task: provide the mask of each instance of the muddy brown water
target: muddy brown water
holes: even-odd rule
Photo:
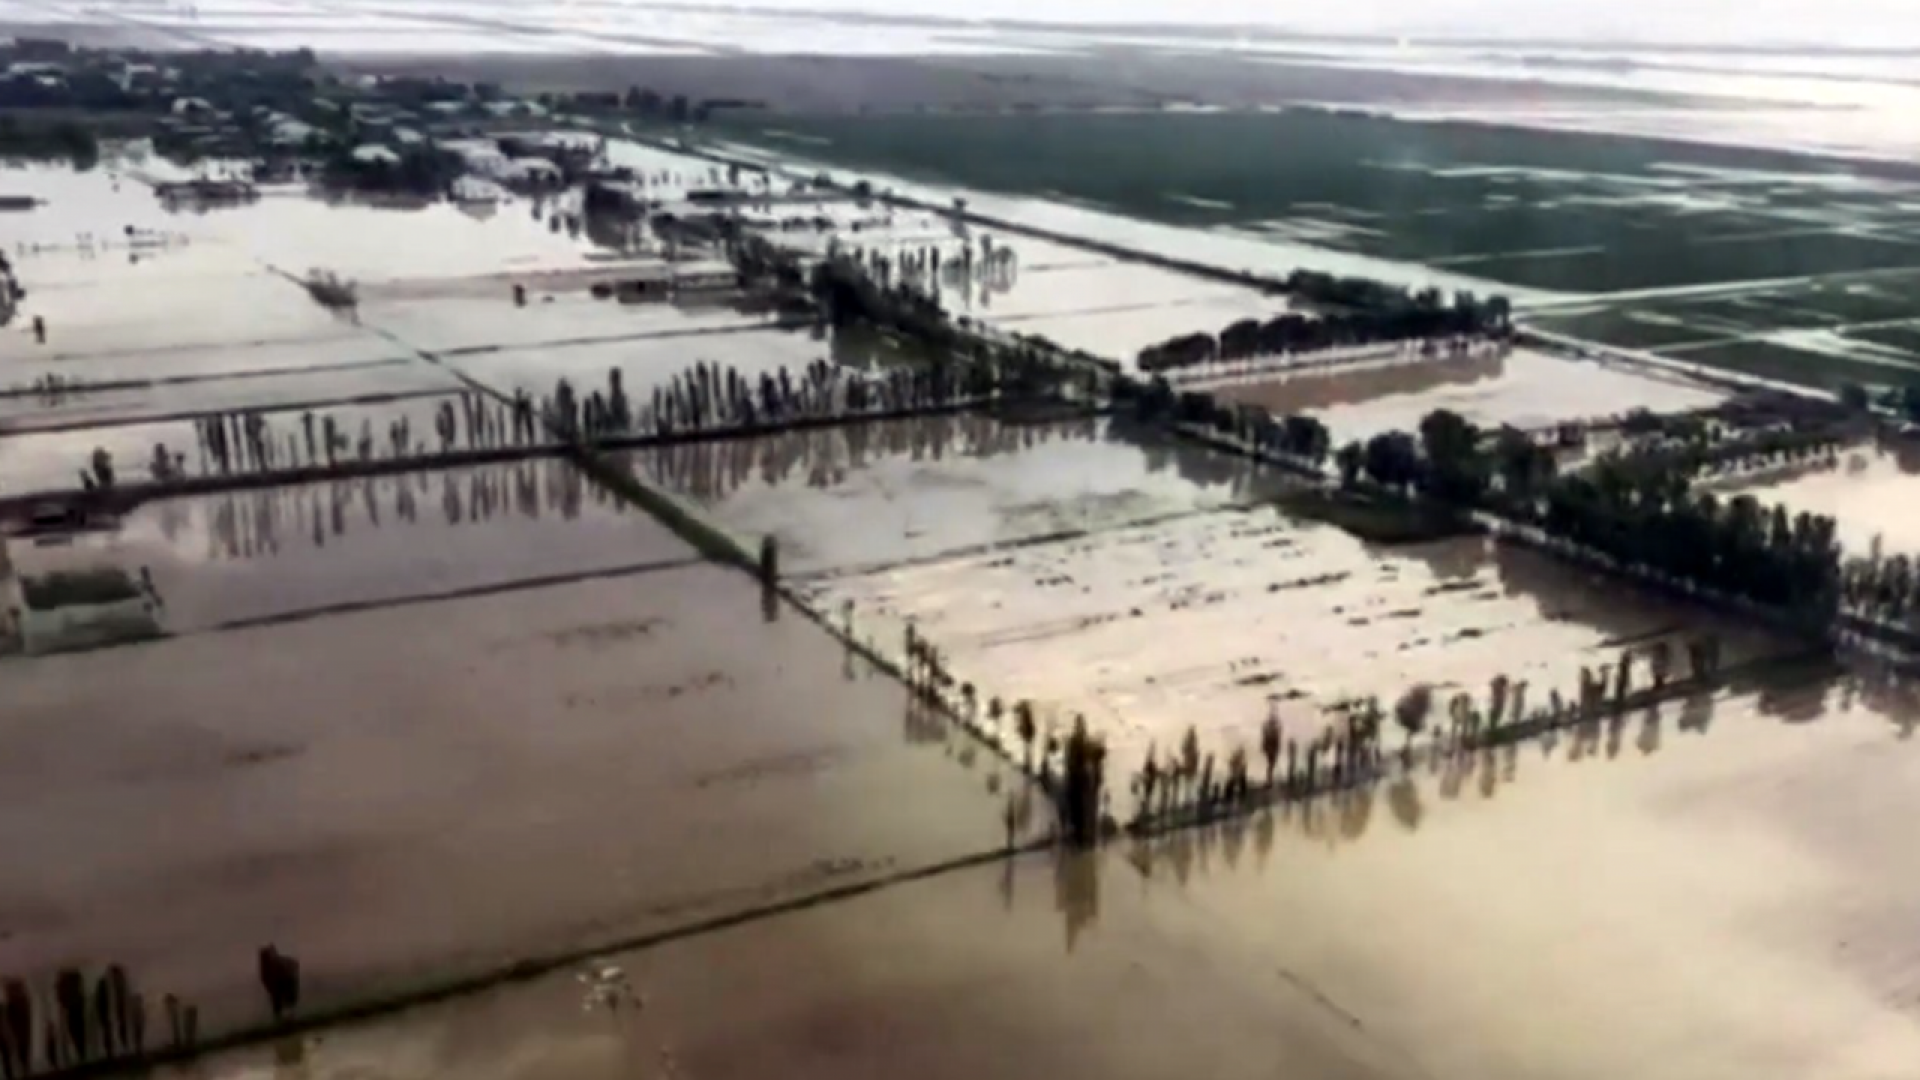
[[[1248,462],[1114,421],[1087,419],[1010,424],[978,412],[852,425],[759,438],[635,451],[624,458],[645,477],[682,497],[723,528],[754,544],[766,533],[780,537],[783,567],[791,574],[840,573],[1068,532],[1087,531],[1240,503],[1281,490],[1283,479],[1255,471]]]
[[[1516,746],[1335,802],[1140,846],[1132,854],[1153,893],[1194,907],[1223,938],[1304,986],[1378,1040],[1403,1049],[1422,1078],[1599,1078],[1638,1075],[1713,1080],[1762,1075],[1790,1080],[1879,1080],[1906,1075],[1920,1055],[1919,950],[1904,913],[1919,881],[1900,822],[1915,810],[1920,781],[1911,691],[1889,694],[1844,678],[1719,695],[1704,711],[1678,703],[1600,730],[1584,748],[1570,737]]]
[[[206,457],[196,419],[181,419],[20,433],[0,438],[0,492],[7,494],[75,489],[81,486],[78,471],[90,467],[94,449],[107,449],[121,482],[151,479],[156,443],[182,459],[181,466],[188,476],[218,475],[218,464]],[[452,401],[460,420],[456,450],[468,446],[458,393],[448,392],[361,405],[322,406],[311,409],[261,409],[260,413],[279,468],[308,463],[303,415],[313,413],[316,443],[315,460],[324,460],[324,422],[330,417],[349,445],[341,459],[357,459],[363,424],[370,431],[377,460],[391,457],[390,424],[405,422],[413,450],[422,456],[438,452],[441,444],[433,423],[444,402]]]
[[[1284,981],[1256,956],[1233,951],[1176,896],[1148,891],[1117,851],[1087,858],[1037,853],[638,953],[610,956],[545,979],[298,1042],[219,1056],[202,1065],[211,1080],[264,1077],[292,1067],[317,1080],[375,1076],[383,1080],[677,1077],[728,1080],[766,1077],[839,1078],[1054,1076],[1076,1080],[1145,1080],[1192,1074],[1235,1079],[1297,1074],[1323,1080],[1398,1080],[1397,1057]]]
[[[693,550],[650,517],[605,493],[560,459],[539,458],[518,462],[156,500],[142,504],[110,532],[85,532],[60,541],[13,540],[9,547],[17,572],[28,574],[105,564],[148,570],[164,605],[162,624],[170,632],[183,633],[337,607],[483,588],[570,574],[589,574],[696,558]]]
[[[1628,650],[1637,653],[1637,686],[1648,682],[1645,649],[1665,639],[1684,665],[1685,641],[1702,632],[1720,637],[1728,665],[1797,652],[1797,646],[1750,625],[1638,590],[1529,551],[1496,546],[1479,537],[1394,547],[1371,546],[1329,525],[1298,521],[1268,506],[1220,509],[1007,550],[991,550],[819,579],[807,586],[814,603],[831,612],[851,607],[862,636],[898,653],[908,622],[943,653],[956,679],[976,684],[981,702],[1032,700],[1043,726],[1064,731],[1078,715],[1111,743],[1110,768],[1123,785],[1153,749],[1164,764],[1190,726],[1221,769],[1235,747],[1257,756],[1260,726],[1270,714],[1303,743],[1341,721],[1341,708],[1376,696],[1385,710],[1416,683],[1434,687],[1439,724],[1453,695],[1464,692],[1484,711],[1495,676],[1526,683],[1527,708],[1545,707],[1553,690],[1574,701],[1580,669],[1615,665]],[[1124,791],[1115,793],[1117,813],[1131,812]],[[1002,737],[1019,752],[1010,724]]]
[[[266,1009],[253,980],[253,951],[270,940],[302,959],[309,1008],[328,1008],[547,953],[664,929],[1004,845],[1003,804],[1016,785],[989,757],[948,740],[948,729],[908,713],[903,688],[857,663],[813,623],[789,609],[768,622],[755,586],[733,572],[703,565],[640,576],[440,604],[407,606],[250,631],[7,664],[0,789],[0,971],[38,978],[60,965],[123,962],[150,993],[177,992],[201,1003],[208,1032],[260,1021]]]
[[[1833,468],[1817,462],[1748,471],[1707,481],[1702,485],[1725,498],[1750,494],[1766,506],[1781,505],[1791,514],[1809,513],[1834,517],[1842,546],[1848,555],[1866,558],[1878,547],[1885,556],[1920,553],[1920,514],[1914,511],[1916,496],[1920,496],[1920,453],[1898,441],[1882,445],[1862,442],[1844,451]]]
[[[1674,413],[1723,401],[1725,393],[1678,377],[1633,370],[1526,349],[1428,359],[1413,357],[1284,375],[1224,380],[1207,388],[1226,399],[1258,405],[1278,414],[1312,412],[1327,424],[1337,444],[1392,430],[1417,431],[1421,419],[1436,409],[1449,409],[1484,427],[1515,426],[1538,429],[1557,422],[1616,415],[1638,408]]]
[[[1631,1074],[1691,1080],[1885,1080],[1903,1075],[1920,1046],[1911,982],[1920,960],[1900,913],[1920,879],[1901,851],[1920,771],[1911,740],[1914,695],[1861,675],[1806,675],[1635,715],[1577,742],[1573,734],[1417,769],[1359,793],[1071,857],[1029,855],[639,952],[606,955],[544,979],[297,1041],[220,1056],[203,1065],[218,1080],[295,1067],[313,1077],[761,1077],[1055,1075],[1074,1078],[1291,1075],[1388,1080],[1597,1080]]]

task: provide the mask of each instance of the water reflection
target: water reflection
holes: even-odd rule
[[[899,420],[862,422],[748,438],[697,442],[649,448],[627,455],[650,479],[704,503],[719,503],[746,489],[797,486],[825,490],[845,485],[855,473],[884,461],[939,462],[949,460],[991,460],[1015,456],[1049,444],[1096,442],[1137,452],[1147,474],[1169,474],[1206,489],[1226,488],[1235,496],[1250,496],[1286,483],[1284,475],[1237,455],[1217,453],[1169,438],[1164,432],[1117,419],[1082,414],[1065,419],[1016,420],[979,412],[967,412]],[[1062,492],[1063,500],[1078,493]]]
[[[1263,867],[1277,834],[1288,829],[1304,839],[1329,848],[1360,841],[1384,818],[1398,831],[1418,832],[1439,804],[1492,800],[1520,779],[1523,761],[1535,756],[1541,764],[1529,768],[1594,765],[1657,756],[1669,745],[1668,726],[1682,736],[1707,736],[1717,711],[1731,706],[1737,713],[1790,726],[1861,715],[1889,725],[1901,740],[1910,739],[1920,717],[1920,681],[1886,664],[1856,664],[1840,670],[1830,661],[1810,657],[1797,663],[1761,663],[1738,671],[1719,688],[1692,687],[1667,700],[1491,746],[1465,745],[1443,729],[1405,751],[1386,751],[1367,777],[1314,798],[1274,800],[1200,824],[1138,834],[1126,841],[1129,861],[1148,878],[1167,870],[1183,885],[1193,873],[1210,871],[1216,851],[1229,870],[1237,866],[1245,833],[1251,832],[1256,864]]]
[[[651,448],[628,455],[655,479],[702,502],[719,502],[749,486],[779,487],[800,484],[820,490],[840,485],[853,473],[881,460],[940,461],[949,458],[996,458],[1057,441],[1092,441],[1100,434],[1101,422],[1092,416],[1041,423],[1007,423],[983,413],[967,412],[910,419],[846,424],[744,439],[718,440]]]
[[[579,518],[587,505],[620,515],[629,511],[625,502],[612,496],[561,459],[545,458],[456,470],[387,475],[156,501],[148,505],[161,537],[178,548],[197,535],[203,536],[207,560],[239,560],[274,556],[293,543],[321,548],[358,530],[406,526],[455,527],[508,519]]]

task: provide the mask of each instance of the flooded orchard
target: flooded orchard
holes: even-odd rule
[[[1109,739],[1113,777],[1130,777],[1154,745],[1164,762],[1193,726],[1202,750],[1223,764],[1235,748],[1256,755],[1262,722],[1274,715],[1287,735],[1305,745],[1370,697],[1387,709],[1413,685],[1430,685],[1443,701],[1459,693],[1481,702],[1498,676],[1536,708],[1555,694],[1576,701],[1581,669],[1601,670],[1663,642],[1678,655],[1691,637],[1710,632],[1722,640],[1731,665],[1799,650],[1745,624],[1647,595],[1524,549],[1496,546],[1476,537],[1389,546],[1370,545],[1331,525],[1293,519],[1273,506],[1226,509],[1027,546],[822,579],[810,591],[825,610],[851,609],[863,632],[896,649],[908,623],[943,652],[955,674],[1006,704],[1030,700],[1046,729],[1064,731],[1078,716]]]
[[[741,576],[705,565],[580,584],[367,612],[9,665],[0,782],[0,835],[10,856],[0,874],[7,972],[36,979],[69,962],[124,962],[146,986],[201,1002],[210,1032],[258,1022],[264,1009],[250,973],[253,951],[269,939],[305,958],[312,1007],[323,1009],[470,976],[522,958],[589,947],[1004,845],[1002,766],[910,709],[902,686],[869,670],[796,611],[765,611],[757,589]]]
[[[1768,505],[1781,504],[1790,514],[1807,513],[1831,516],[1837,521],[1839,538],[1848,554],[1864,558],[1874,554],[1909,554],[1920,549],[1920,517],[1907,503],[1920,492],[1920,456],[1901,438],[1884,443],[1860,442],[1847,449],[1832,467],[1822,461],[1798,462],[1772,467],[1766,466],[1714,480],[1705,486],[1726,498],[1749,494]]]

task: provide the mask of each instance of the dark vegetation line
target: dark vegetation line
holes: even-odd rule
[[[1149,528],[1181,520],[1240,510],[1244,506],[1228,504],[1219,506],[1177,511],[1119,522],[1110,525],[1067,529],[1005,541],[992,541],[943,550],[916,557],[843,566],[790,576],[786,579],[806,587],[840,579],[892,572],[994,553],[1015,551],[1026,548],[1068,542],[1130,530]]]
[[[1135,817],[1125,827],[1130,836],[1146,837],[1246,814],[1270,805],[1308,801],[1414,774],[1421,765],[1461,758],[1568,729],[1596,732],[1604,725],[1622,725],[1632,713],[1652,711],[1671,701],[1702,701],[1739,680],[1799,667],[1822,673],[1835,666],[1831,651],[1817,646],[1754,659],[1728,669],[1718,666],[1718,644],[1699,638],[1688,647],[1693,668],[1685,678],[1672,679],[1670,662],[1649,660],[1655,683],[1635,690],[1626,678],[1582,671],[1581,700],[1564,702],[1556,690],[1548,706],[1525,710],[1526,683],[1512,683],[1496,676],[1484,713],[1466,694],[1453,695],[1446,728],[1435,725],[1432,690],[1415,686],[1394,705],[1391,719],[1405,734],[1398,752],[1384,747],[1386,715],[1373,700],[1360,705],[1346,731],[1329,729],[1303,747],[1292,739],[1282,741],[1277,724],[1263,726],[1260,751],[1265,760],[1264,781],[1254,778],[1246,754],[1237,750],[1221,770],[1211,754],[1202,757],[1191,729],[1179,749],[1162,761],[1150,750],[1148,761],[1130,783],[1137,800]],[[1415,744],[1421,734],[1431,734],[1424,747]],[[1399,757],[1397,774],[1389,761]]]
[[[598,335],[525,343],[464,346],[435,351],[434,355],[443,358],[465,357],[528,349],[549,349],[629,342],[720,336],[761,331],[781,324],[756,322],[750,324],[683,328],[635,333],[625,333]]]
[[[702,559],[686,557],[652,561],[602,569],[523,578],[472,586],[363,601],[347,602],[222,623],[195,633],[221,633],[300,623],[330,616],[485,597],[599,580],[633,577],[699,565]]]
[[[69,398],[82,398],[89,394],[227,381],[238,381],[282,376],[353,371],[404,365],[413,362],[405,357],[351,362],[342,364],[320,364],[272,369],[255,369],[97,382],[67,379],[58,375],[48,376],[32,385],[0,389],[0,399],[37,397],[50,405],[57,405]]]
[[[196,420],[230,416],[238,412],[291,412],[383,404],[437,397],[444,397],[456,392],[448,389],[430,389],[415,391],[393,392],[289,402],[275,402],[270,409],[200,409],[134,416],[121,416],[65,421],[22,429],[10,429],[0,424],[0,437],[111,428]]]
[[[547,439],[515,444],[486,444],[388,457],[337,457],[256,469],[250,465],[235,465],[230,472],[178,475],[170,479],[98,482],[98,462],[89,474],[96,485],[90,492],[71,488],[0,496],[0,520],[49,505],[64,505],[78,511],[124,513],[153,500],[302,484],[448,469],[569,454],[563,440]],[[775,423],[719,429],[674,430],[665,434],[626,434],[595,439],[596,450],[638,450],[733,440],[846,425],[850,421],[892,421],[972,411],[978,402],[957,402],[945,405],[917,405],[851,417],[796,417]],[[191,418],[228,423],[256,413],[209,413]],[[433,390],[425,395],[456,399],[460,390]],[[285,405],[289,412],[302,405]]]

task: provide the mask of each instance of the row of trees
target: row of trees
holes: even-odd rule
[[[908,623],[905,633],[906,676],[910,690],[932,704],[955,708],[955,700],[967,725],[1002,741],[1007,734],[1005,726],[1010,720],[1023,748],[1023,766],[1056,801],[1069,840],[1082,845],[1094,843],[1101,836],[1106,799],[1104,780],[1108,751],[1103,738],[1090,732],[1083,716],[1076,716],[1064,740],[1051,729],[1041,732],[1031,700],[1021,699],[1009,707],[996,695],[985,705],[986,725],[981,722],[982,702],[972,682],[959,682],[948,667],[944,653]],[[847,633],[852,634],[853,612],[850,600],[843,612]],[[1036,741],[1044,735],[1036,772]]]
[[[1353,487],[1363,476],[1378,487],[1463,509],[1489,511],[1552,540],[1666,577],[1789,610],[1810,618],[1831,617],[1838,605],[1841,562],[1833,517],[1766,508],[1745,494],[1726,501],[1690,489],[1698,458],[1662,453],[1615,453],[1602,456],[1582,472],[1561,475],[1552,454],[1518,431],[1486,432],[1457,414],[1440,409],[1424,418],[1417,436],[1393,431],[1343,446],[1335,455],[1343,485]]]
[[[1266,797],[1306,797],[1374,777],[1382,765],[1385,734],[1389,721],[1400,730],[1402,767],[1411,767],[1415,740],[1430,731],[1435,753],[1471,751],[1508,736],[1623,716],[1632,709],[1648,705],[1682,682],[1674,641],[1662,638],[1637,652],[1649,683],[1635,690],[1636,650],[1624,650],[1616,664],[1580,668],[1577,692],[1567,696],[1556,690],[1529,706],[1529,682],[1498,674],[1490,679],[1484,705],[1469,692],[1456,692],[1446,699],[1445,726],[1438,724],[1436,693],[1428,683],[1407,688],[1388,712],[1377,696],[1341,703],[1332,709],[1336,720],[1305,740],[1286,736],[1277,713],[1270,711],[1260,730],[1258,750],[1264,769],[1260,786]],[[1202,753],[1196,728],[1189,726],[1175,751],[1163,760],[1154,744],[1129,784],[1136,800],[1136,824],[1182,812],[1205,814],[1246,804],[1258,795],[1246,747],[1235,746],[1221,765],[1213,753]],[[1721,672],[1721,643],[1710,634],[1684,641],[1690,691],[1703,691]]]
[[[93,168],[99,160],[99,143],[93,132],[83,125],[67,119],[51,121],[25,119],[13,114],[0,114],[0,157],[15,157],[42,160],[66,160],[82,171]]]
[[[1242,360],[1263,355],[1290,355],[1340,347],[1392,342],[1455,340],[1483,337],[1504,337],[1510,330],[1511,304],[1500,296],[1483,301],[1470,293],[1456,293],[1449,303],[1433,288],[1413,293],[1358,279],[1340,279],[1298,271],[1291,277],[1311,300],[1316,293],[1351,298],[1346,301],[1315,301],[1336,306],[1317,318],[1292,311],[1268,320],[1240,319],[1216,333],[1197,332],[1181,335],[1141,350],[1136,361],[1140,370],[1149,374],[1224,361]]]
[[[9,1080],[20,1080],[40,1072],[55,1073],[103,1062],[138,1060],[146,1052],[149,1017],[146,996],[135,988],[124,967],[114,963],[93,980],[76,968],[63,968],[55,974],[50,992],[40,995],[19,978],[8,978],[0,992],[0,1075]],[[157,1005],[166,1022],[173,1050],[191,1049],[198,1043],[199,1007],[168,993]],[[37,1002],[49,1002],[48,1016],[36,1016]]]

